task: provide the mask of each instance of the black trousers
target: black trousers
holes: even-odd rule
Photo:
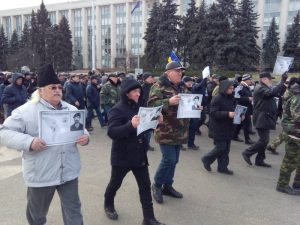
[[[229,156],[231,140],[214,140],[215,147],[209,152],[205,155],[204,155],[203,159],[205,163],[212,164],[217,158],[218,162],[218,170],[225,170],[228,168],[229,162]]]
[[[241,129],[242,128],[243,128],[245,140],[249,140],[250,138],[250,133],[251,121],[251,117],[250,115],[246,115],[244,120],[240,123],[242,124],[236,124],[235,127],[234,133],[234,137],[238,137],[239,133]]]
[[[138,167],[134,168],[128,167],[124,167],[112,166],[111,176],[110,181],[106,189],[105,194],[105,200],[104,205],[109,207],[110,206],[114,206],[114,199],[117,191],[121,186],[123,180],[126,175],[129,171],[132,171],[133,175],[134,175],[138,185],[139,189],[140,203],[141,201],[143,211],[143,215],[145,219],[153,218],[154,216],[153,206],[151,192],[151,184],[149,176],[148,167],[149,166]]]
[[[252,145],[247,149],[245,150],[245,154],[249,156],[251,156],[257,153],[255,163],[260,163],[264,161],[265,157],[265,150],[269,142],[270,130],[266,129],[260,129],[258,128],[257,130],[259,138],[257,142]]]

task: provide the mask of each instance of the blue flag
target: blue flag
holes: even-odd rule
[[[141,1],[137,1],[135,6],[134,7],[131,12],[132,15],[136,9],[140,7],[140,5]]]
[[[180,60],[177,56],[174,51],[172,51],[169,56],[168,58],[168,62],[170,62],[175,61],[180,63]]]

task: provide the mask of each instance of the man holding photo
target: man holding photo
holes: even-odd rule
[[[89,141],[88,132],[76,139],[76,143],[52,146],[47,146],[44,140],[38,137],[39,126],[37,118],[40,110],[77,110],[76,107],[62,101],[62,86],[54,71],[53,67],[49,64],[40,68],[37,81],[38,89],[34,92],[30,101],[14,110],[11,116],[6,119],[4,123],[0,128],[0,143],[5,146],[23,151],[23,176],[27,187],[27,205],[26,214],[29,225],[46,224],[46,217],[55,191],[58,192],[61,203],[64,225],[83,225],[83,220],[81,210],[81,204],[78,192],[78,180],[80,169],[80,157],[77,145],[87,145]]]

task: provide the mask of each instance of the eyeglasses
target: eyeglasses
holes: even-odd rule
[[[63,87],[59,85],[57,86],[51,86],[48,88],[54,91],[55,90],[62,90],[63,88]]]

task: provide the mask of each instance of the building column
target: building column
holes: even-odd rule
[[[16,17],[14,16],[10,16],[11,22],[11,27],[12,31],[11,29],[11,33],[12,35],[15,29],[16,31]]]
[[[71,40],[73,44],[73,60],[72,64],[74,64],[74,11],[71,9],[69,9],[68,12],[68,18],[67,18],[69,23],[70,31],[71,29],[72,38]]]
[[[279,37],[280,49],[280,53],[282,53],[282,49],[286,39],[287,26],[288,20],[289,2],[291,1],[287,0],[284,0],[286,1],[281,1],[280,15],[279,30]]]
[[[101,33],[101,28],[100,17],[101,19],[100,10],[100,6],[96,5],[95,13],[96,13],[95,19],[96,19],[95,23],[95,27],[96,45],[96,68],[102,68],[102,63],[101,65],[102,59],[102,50]]]
[[[58,10],[56,12],[55,10],[56,24],[58,25],[61,19],[61,16]]]
[[[23,13],[21,16],[21,27],[23,33],[23,31],[25,22],[25,18]]]
[[[114,68],[115,66],[116,50],[116,23],[115,8],[113,4],[110,5],[111,9],[110,15],[111,17],[111,68]]]
[[[259,32],[258,33],[257,45],[262,48],[263,44],[263,33],[264,17],[264,11],[265,1],[263,0],[259,0],[261,1],[257,1],[257,12],[258,16],[256,25],[260,28]]]
[[[125,45],[126,51],[125,50],[126,64],[126,69],[127,71],[130,67],[130,56],[132,55],[131,48],[131,9],[130,5],[131,6],[129,2],[126,2],[125,11],[126,9],[126,20],[125,18],[126,24],[126,35],[125,39],[126,41]]]
[[[88,37],[87,26],[88,28],[87,19],[87,12],[86,8],[82,8],[82,50],[83,64],[83,68],[86,68],[91,69],[89,68],[88,67]]]

